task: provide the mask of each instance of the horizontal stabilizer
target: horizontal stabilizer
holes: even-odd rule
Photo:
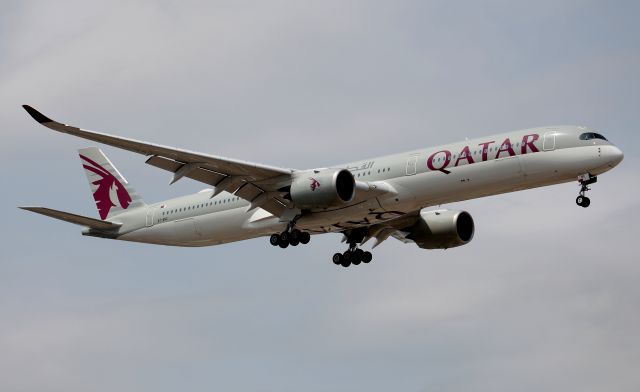
[[[98,230],[107,231],[116,230],[122,225],[120,224],[96,219],[70,213],[42,207],[19,207],[19,208],[41,214],[50,217],[72,223]]]

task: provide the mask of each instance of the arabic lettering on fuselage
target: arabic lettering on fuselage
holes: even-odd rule
[[[370,169],[373,165],[374,165],[375,161],[369,161],[363,163],[358,166],[348,167],[346,167],[346,170],[348,170],[352,172],[357,171],[361,171]]]
[[[458,167],[461,163],[472,164],[477,163],[472,156],[477,154],[472,153],[469,146],[464,146],[458,155],[453,155],[451,151],[446,149],[437,151],[431,154],[427,160],[427,167],[433,171],[440,171],[446,174],[452,173],[447,169],[453,162],[453,158],[458,157],[455,161],[454,167]],[[535,143],[539,138],[539,134],[530,134],[524,136],[520,144],[520,155],[524,155],[528,153],[540,152]],[[496,152],[494,159],[498,159],[504,157],[517,155],[514,149],[516,145],[507,137],[502,143]],[[492,151],[490,145],[496,143],[496,141],[489,141],[478,144],[481,154],[482,162],[489,160],[489,153]]]

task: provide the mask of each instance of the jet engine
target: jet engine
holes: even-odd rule
[[[409,229],[410,233],[406,238],[413,240],[420,248],[427,249],[446,249],[464,245],[470,242],[474,235],[474,222],[470,214],[464,211],[436,210],[438,211],[421,211],[419,220]]]
[[[296,207],[303,209],[311,209],[335,207],[352,201],[355,195],[356,183],[354,178],[351,172],[345,169],[320,169],[297,173],[291,184],[290,191],[291,199]]]

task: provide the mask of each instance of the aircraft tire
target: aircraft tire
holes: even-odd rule
[[[307,232],[301,232],[300,239],[300,243],[303,244],[308,244],[310,241],[310,234]]]
[[[343,260],[347,261],[350,264],[353,258],[353,255],[351,251],[348,250],[343,253]]]
[[[590,206],[590,202],[591,203],[589,198],[588,197],[584,197],[581,205],[584,208],[586,208]]]
[[[272,234],[270,237],[270,244],[274,246],[278,246],[280,241],[280,236],[277,234]]]
[[[300,242],[299,239],[292,237],[291,237],[289,241],[289,242],[291,246],[295,246],[299,245]]]
[[[288,247],[290,243],[290,237],[288,232],[284,232],[279,235],[279,246],[284,249]]]
[[[339,265],[342,263],[343,259],[343,255],[340,253],[335,253],[332,258],[333,263],[337,265]]]
[[[366,264],[372,261],[372,256],[371,252],[366,251],[363,255],[362,262]]]

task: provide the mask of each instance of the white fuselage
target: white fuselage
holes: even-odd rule
[[[313,233],[334,232],[389,220],[426,207],[577,180],[578,176],[585,174],[597,175],[608,171],[621,161],[623,155],[618,148],[603,140],[578,140],[579,135],[588,129],[580,127],[566,126],[530,129],[442,146],[335,166],[350,169],[359,185],[354,201],[335,208],[306,212],[297,222],[296,227]],[[131,241],[180,246],[203,246],[220,244],[273,234],[286,229],[287,221],[274,216],[260,208],[247,211],[250,204],[237,196],[224,192],[211,199],[212,190],[204,190],[199,193],[162,202],[114,216],[111,220],[123,224],[118,239]],[[366,189],[386,189],[376,197],[367,197]]]

